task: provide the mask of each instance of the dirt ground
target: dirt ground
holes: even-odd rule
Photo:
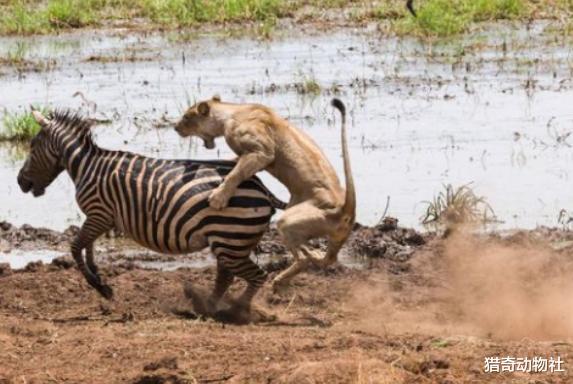
[[[193,269],[182,268],[169,272],[141,269],[129,263],[104,263],[103,270],[116,295],[113,301],[105,301],[89,288],[73,265],[62,258],[48,265],[34,264],[15,272],[4,266],[0,269],[0,383],[417,383],[573,383],[567,364],[573,349],[570,341],[573,329],[570,289],[573,284],[573,233],[546,229],[500,235],[464,235],[455,233],[446,239],[394,228],[392,223],[373,228],[358,227],[345,250],[361,262],[362,268],[340,266],[301,274],[285,292],[274,294],[267,285],[257,298],[257,306],[278,316],[276,321],[245,325],[235,325],[196,318],[182,288],[185,281],[206,289],[213,283],[215,268]],[[484,374],[484,357],[562,357],[565,373],[522,373]],[[60,246],[69,234],[43,233],[43,238],[31,228],[24,228],[31,237],[23,238],[22,229],[3,225],[0,232],[5,247],[22,248],[36,244]],[[261,244],[261,252],[282,252],[272,231]],[[266,264],[271,277],[284,265],[275,262]],[[230,295],[236,295],[242,285],[236,284]]]

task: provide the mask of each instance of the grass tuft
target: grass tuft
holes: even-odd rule
[[[3,122],[4,130],[0,134],[0,141],[27,141],[31,139],[40,131],[41,127],[32,116],[31,112],[20,113],[13,113],[6,112],[2,121]],[[37,108],[44,114],[49,114],[46,109]]]
[[[27,44],[22,42],[18,42],[15,46],[8,51],[6,57],[0,59],[0,63],[18,66],[25,64],[27,61],[26,57],[28,53],[29,48]]]
[[[497,221],[494,211],[484,197],[477,196],[471,188],[469,184],[456,188],[450,184],[444,185],[444,189],[431,201],[426,202],[427,208],[425,213],[421,220],[422,225],[428,225],[445,226],[446,230],[455,228],[464,225],[471,225],[492,223]]]
[[[166,0],[162,1],[154,0],[142,0],[140,12],[141,10],[142,15],[159,24],[166,25],[189,26],[203,22],[227,22],[248,20],[257,21],[266,21],[280,16],[283,9],[285,9],[285,5],[280,0]]]
[[[441,37],[454,35],[467,31],[473,23],[486,21],[505,20],[511,20],[516,19],[526,14],[527,10],[525,0],[428,0],[419,5],[417,11],[418,15],[416,18],[412,17],[406,17],[400,20],[397,25],[399,31],[403,33],[414,34],[419,34],[427,36],[437,36]]]
[[[267,34],[278,18],[287,15],[293,4],[277,0],[48,0],[44,2],[38,1],[6,0],[0,3],[0,33],[21,35],[47,33],[63,29],[76,28],[99,24],[106,20],[123,20],[128,21],[136,17],[147,19],[155,24],[172,28],[185,27],[207,22],[216,23],[250,21],[261,22],[261,30]]]
[[[45,11],[45,16],[50,25],[51,26],[57,29],[64,28],[79,28],[90,25],[95,23],[95,18],[93,14],[96,9],[92,9],[89,7],[90,1],[72,0],[53,0],[49,2]]]
[[[300,81],[294,83],[294,87],[297,93],[301,95],[317,96],[321,94],[322,88],[312,73],[310,75],[306,75],[300,71],[298,75],[300,77]]]

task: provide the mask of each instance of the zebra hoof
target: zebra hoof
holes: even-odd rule
[[[110,300],[113,298],[113,290],[109,285],[105,284],[101,284],[100,286],[96,287],[96,289],[105,299]]]

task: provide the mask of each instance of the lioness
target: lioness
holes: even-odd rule
[[[259,104],[236,104],[223,102],[217,95],[210,100],[199,102],[189,108],[176,126],[176,131],[183,137],[196,136],[202,139],[206,148],[211,149],[215,147],[215,138],[224,136],[228,145],[238,156],[237,165],[225,178],[223,183],[212,192],[208,200],[212,208],[223,209],[239,184],[261,170],[266,170],[284,184],[292,195],[286,210],[277,223],[279,231],[295,260],[294,264],[277,276],[272,284],[275,290],[308,266],[309,261],[325,266],[335,262],[339,251],[351,232],[355,219],[356,199],[346,140],[346,115],[344,103],[337,99],[332,99],[332,105],[340,111],[342,118],[341,138],[346,184],[346,193],[341,186],[335,171],[323,153],[312,139],[267,107]],[[324,236],[328,238],[327,254],[321,257],[316,251],[308,249],[305,245],[309,240]]]

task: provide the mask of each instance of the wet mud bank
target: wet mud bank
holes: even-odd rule
[[[396,219],[392,219],[390,224],[383,224],[373,227],[356,224],[348,242],[341,252],[340,260],[343,265],[355,268],[364,268],[368,259],[386,259],[392,261],[406,261],[416,248],[422,245],[434,235],[423,235],[412,229],[398,228]],[[78,226],[70,226],[62,232],[44,228],[37,228],[27,224],[17,226],[5,221],[0,223],[0,263],[8,264],[15,269],[25,267],[23,260],[29,260],[34,263],[43,263],[50,264],[54,259],[58,262],[64,259],[71,261],[68,254],[70,243],[79,230]],[[96,256],[101,263],[117,265],[122,264],[154,269],[176,269],[180,267],[203,267],[215,265],[207,250],[186,255],[168,255],[149,251],[115,231],[110,231],[96,241]],[[288,266],[287,251],[275,226],[273,224],[263,237],[254,252],[255,259],[269,271],[276,271]],[[312,241],[311,246],[326,251],[326,243],[322,241]]]
[[[314,268],[298,276],[286,290],[276,294],[266,285],[257,297],[256,305],[277,316],[273,321],[240,326],[197,318],[182,290],[185,282],[210,289],[215,276],[215,267],[193,268],[183,267],[170,271],[152,270],[132,264],[102,262],[103,273],[116,292],[114,301],[106,301],[89,288],[73,264],[59,259],[49,264],[31,264],[23,270],[4,270],[0,276],[0,380],[4,383],[86,382],[95,383],[301,383],[352,383],[375,382],[410,383],[495,383],[505,380],[528,381],[532,376],[520,373],[493,375],[483,373],[484,356],[559,356],[566,361],[573,357],[569,299],[564,294],[573,278],[573,233],[544,227],[533,231],[475,235],[456,233],[445,238],[390,226],[386,223],[377,227],[357,226],[344,252],[365,259],[361,268],[339,265],[323,270]],[[283,253],[275,232],[270,230],[261,244],[261,252]],[[58,247],[69,239],[64,232],[39,232],[38,236]],[[21,231],[30,235],[32,229],[11,227],[2,231],[1,239],[20,238]],[[567,383],[572,379],[569,372],[553,374],[540,382]],[[266,266],[271,279],[284,265],[269,262]],[[228,296],[236,296],[243,286],[235,283]],[[541,305],[549,297],[555,297],[551,305]]]

